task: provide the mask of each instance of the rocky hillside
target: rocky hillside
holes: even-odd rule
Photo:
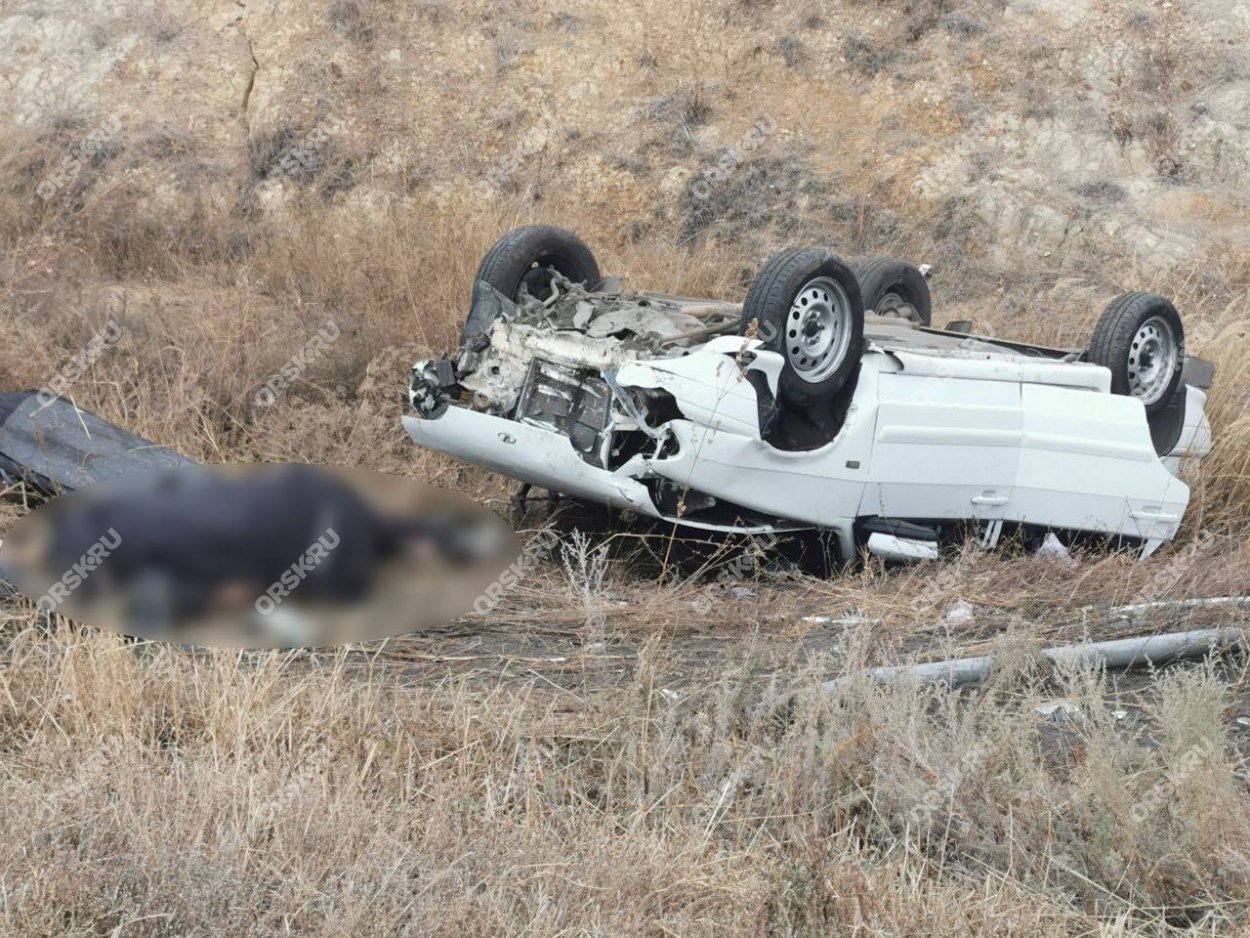
[[[753,258],[784,239],[825,239],[851,254],[909,245],[949,263],[980,262],[1084,274],[1111,259],[1150,271],[1200,263],[1213,249],[1248,245],[1247,180],[1250,175],[1250,8],[1237,0],[899,0],[822,4],[765,0],[645,1],[625,9],[591,0],[526,3],[354,0],[167,0],[16,0],[0,17],[0,72],[11,92],[0,99],[0,121],[50,147],[17,182],[29,193],[83,137],[102,124],[116,130],[55,198],[68,199],[100,178],[142,181],[138,210],[158,218],[192,195],[218,210],[273,212],[304,193],[364,215],[396,202],[469,210],[510,200],[539,215],[546,200],[602,211],[600,237],[727,242]],[[1214,262],[1203,274],[1218,288],[1222,271]]]

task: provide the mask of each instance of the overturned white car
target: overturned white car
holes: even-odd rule
[[[591,251],[571,232],[530,225],[507,233],[481,261],[458,354],[413,366],[406,428],[415,442],[547,490],[698,528],[744,532],[822,529],[832,533],[843,558],[865,548],[896,558],[933,556],[942,540],[974,532],[991,546],[1006,533],[1086,532],[1151,552],[1177,533],[1190,491],[1176,475],[1182,457],[1200,457],[1211,445],[1203,409],[1214,371],[1207,362],[1185,356],[1182,322],[1171,302],[1152,294],[1124,294],[1103,313],[1087,350],[1050,349],[969,335],[966,323],[931,329],[929,289],[922,269],[885,257],[852,268],[823,249],[790,249],[773,256],[755,278],[743,305],[627,291],[601,276]]]

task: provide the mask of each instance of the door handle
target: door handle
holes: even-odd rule
[[[1007,504],[1010,500],[1008,496],[1002,496],[982,494],[971,498],[972,505],[994,507]]]
[[[1159,521],[1173,523],[1179,522],[1180,518],[1178,515],[1161,511],[1139,510],[1131,510],[1130,517],[1134,520],[1144,520]]]

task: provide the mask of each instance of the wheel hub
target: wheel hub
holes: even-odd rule
[[[831,278],[817,278],[804,285],[795,297],[787,317],[785,344],[787,361],[804,381],[816,383],[826,378],[836,370],[845,356],[851,334],[851,319],[849,298],[841,285]]]
[[[915,307],[896,293],[887,293],[878,300],[873,311],[876,315],[889,318],[898,318],[910,321],[917,324],[921,323],[920,316]]]
[[[522,278],[521,285],[532,298],[545,301],[551,297],[554,289],[553,281],[555,276],[558,272],[555,267],[541,260],[535,260]]]
[[[1131,343],[1127,364],[1129,390],[1131,395],[1140,399],[1147,405],[1159,402],[1168,389],[1178,361],[1179,349],[1172,327],[1164,318],[1155,316],[1149,319],[1139,328]]]

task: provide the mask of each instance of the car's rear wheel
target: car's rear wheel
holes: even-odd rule
[[[879,316],[905,319],[923,327],[931,324],[932,304],[928,282],[919,268],[901,259],[889,257],[877,257],[860,262],[854,270],[859,283],[865,309]]]
[[[781,402],[814,413],[828,412],[834,396],[845,386],[858,365],[862,353],[864,310],[857,278],[846,263],[825,250],[797,248],[780,251],[767,262],[753,281],[744,305],[744,330],[754,321],[765,347],[782,355],[784,362],[779,384]]]
[[[476,284],[481,280],[512,302],[519,302],[527,295],[542,300],[551,297],[553,274],[557,273],[569,280],[594,289],[602,279],[595,257],[587,245],[573,232],[558,227],[533,225],[515,228],[503,235],[483,257],[474,278],[476,300]],[[483,332],[489,325],[471,312],[462,332],[462,341]]]
[[[1116,298],[1102,314],[1093,332],[1088,353],[1089,361],[1111,370],[1112,393],[1139,398],[1148,413],[1155,414],[1168,406],[1180,383],[1185,357],[1183,325],[1179,314],[1172,303],[1163,297],[1148,293],[1126,293]]]

